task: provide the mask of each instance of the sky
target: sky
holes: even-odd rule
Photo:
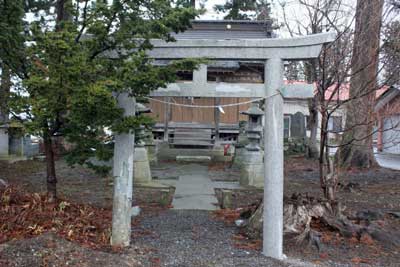
[[[306,10],[299,10],[299,5],[296,0],[272,0],[272,17],[276,20],[276,24],[281,25],[283,22],[283,16],[282,9],[280,3],[286,2],[286,9],[289,16],[287,17],[296,18],[301,18]],[[205,5],[207,12],[200,17],[200,19],[208,19],[212,20],[217,19],[223,19],[224,14],[218,14],[214,11],[213,7],[217,4],[224,4],[227,0],[206,0]],[[283,27],[276,32],[280,37],[289,37],[289,33]],[[195,7],[200,7],[200,3],[203,0],[198,0]]]
[[[225,0],[207,0],[205,4],[205,8],[207,9],[207,13],[201,16],[201,19],[222,19],[223,17],[223,15],[219,15],[213,10],[213,6],[218,4],[222,4],[226,2]],[[200,1],[197,1],[196,6],[196,7],[200,7]]]
[[[297,27],[298,22],[307,22],[306,16],[307,12],[306,8],[298,3],[298,0],[271,0],[272,6],[272,17],[276,20],[275,24],[282,27],[274,32],[278,35],[278,37],[284,38],[290,37],[289,33],[283,25],[284,21],[283,16],[283,10],[281,5],[285,3],[285,11],[287,19],[291,27]],[[200,2],[205,2],[206,13],[199,18],[202,19],[223,19],[223,14],[217,14],[213,9],[214,5],[218,4],[222,4],[226,2],[226,0],[198,0],[196,4],[200,8]],[[350,10],[355,10],[356,0],[342,0],[342,3]],[[313,0],[305,0],[309,3],[313,3]]]

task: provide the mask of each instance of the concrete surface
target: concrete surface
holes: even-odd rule
[[[323,44],[331,42],[335,40],[335,33],[322,33],[287,39],[274,38],[256,39],[232,39],[228,40],[204,39],[181,39],[174,42],[166,42],[162,40],[152,40],[153,49],[149,50],[148,54],[151,58],[158,59],[202,58],[237,60],[251,60],[275,58],[290,59],[306,59],[318,57]]]
[[[160,183],[171,185],[176,187],[174,198],[172,204],[174,210],[214,210],[218,209],[218,201],[215,195],[214,188],[241,188],[237,182],[213,182],[208,176],[208,167],[205,165],[195,164],[183,165],[178,180],[166,179]]]
[[[283,99],[282,95],[275,95],[280,89],[283,83],[283,61],[279,58],[271,58],[266,61],[264,74],[265,76],[265,92],[267,97],[265,101],[264,118],[265,122],[264,135],[264,192],[264,199],[263,224],[263,255],[278,259],[283,259],[283,192],[284,172],[283,121],[284,123],[283,106]]]
[[[260,150],[261,151],[251,151],[245,150],[241,156],[241,161],[240,184],[243,186],[253,186],[263,188],[264,184],[264,164],[263,159],[264,155],[264,151]]]
[[[152,178],[151,173],[147,150],[145,147],[140,146],[135,148],[134,163],[134,183],[145,183],[150,182]]]
[[[206,163],[211,161],[211,157],[210,156],[206,156],[188,155],[179,155],[177,156],[176,157],[176,161],[179,162],[204,162]]]

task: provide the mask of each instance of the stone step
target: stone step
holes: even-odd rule
[[[209,162],[211,161],[211,157],[209,156],[193,156],[183,155],[180,155],[176,156],[176,161],[179,162]]]

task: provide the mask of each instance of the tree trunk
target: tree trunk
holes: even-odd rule
[[[331,208],[333,214],[339,214],[339,205],[336,196],[339,179],[337,171],[330,156],[328,143],[329,139],[328,124],[329,117],[328,116],[328,112],[325,105],[321,105],[321,126],[320,143],[319,166],[320,184],[325,198],[328,202]]]
[[[53,143],[50,135],[45,133],[44,138],[44,145],[46,160],[46,170],[47,188],[47,192],[50,200],[54,200],[57,196],[57,181],[55,169],[55,160],[53,148]]]
[[[311,131],[310,136],[307,147],[307,157],[317,159],[319,154],[317,142],[318,117],[318,96],[316,93],[313,98],[308,102],[309,116],[308,124]],[[308,83],[312,83],[316,82],[317,78],[317,74],[318,60],[313,59],[305,65],[305,71],[306,79]]]
[[[48,130],[43,130],[45,131],[43,137],[44,147],[46,159],[46,169],[47,189],[47,193],[50,201],[54,201],[57,196],[57,181],[55,167],[55,157],[53,147],[53,142],[52,137]],[[57,0],[55,4],[56,16],[56,31],[60,31],[64,25],[62,23],[70,19],[69,9],[73,6],[71,0]],[[47,129],[47,123],[44,123],[44,128]]]
[[[4,65],[6,64],[2,64],[1,69],[2,70],[0,88],[0,125],[4,123],[7,123],[9,114],[8,101],[10,92],[11,82],[11,77],[9,69]]]
[[[71,19],[71,17],[69,11],[70,11],[69,8],[71,8],[72,4],[71,0],[57,0],[56,5],[56,15],[57,13],[56,20],[56,29],[59,30],[61,29],[62,25],[61,25],[63,21],[67,21]]]
[[[310,225],[312,218],[319,218],[331,212],[329,203],[322,201],[320,202],[313,198],[306,196],[293,194],[291,198],[284,198],[283,221],[283,234],[297,234],[306,237],[305,231],[307,234],[310,230]],[[261,202],[249,219],[246,225],[246,234],[252,238],[258,238],[262,236],[263,222],[263,209],[264,203]]]
[[[347,107],[347,114],[345,132],[342,141],[340,152],[339,166],[348,168],[351,167],[368,168],[376,164],[374,159],[372,143],[373,118],[372,114],[377,86],[378,56],[379,52],[380,30],[381,25],[383,0],[358,0],[357,5],[355,30],[352,60],[351,64],[352,68],[352,74],[350,82],[350,97],[352,100]]]
[[[318,158],[319,153],[317,145],[317,137],[318,121],[317,96],[314,96],[309,102],[309,119],[307,123],[308,123],[310,130],[310,136],[308,141],[307,150],[307,157],[315,159]]]
[[[389,248],[397,248],[400,244],[400,236],[396,233],[386,231],[379,226],[379,224],[358,217],[349,219],[343,215],[343,207],[338,206],[338,211],[336,214],[333,210],[334,208],[330,206],[329,202],[322,201],[299,194],[297,195],[294,194],[290,199],[285,199],[284,208],[283,230],[284,234],[295,234],[297,242],[302,246],[306,240],[309,245],[315,245],[319,250],[323,245],[320,239],[321,233],[311,228],[311,222],[316,219],[322,223],[346,237],[356,237],[360,239],[362,235],[367,233],[374,239],[381,242],[382,245]],[[245,232],[251,238],[258,239],[262,236],[263,216],[263,203],[261,203],[250,217],[246,225]],[[360,224],[353,223],[352,220],[365,220]]]

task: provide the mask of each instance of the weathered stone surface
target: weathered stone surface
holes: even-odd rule
[[[211,153],[212,159],[213,161],[222,162],[227,162],[231,161],[233,157],[227,153],[227,155],[224,155],[224,147],[221,145],[215,145],[212,150]]]
[[[240,181],[240,185],[244,186],[248,186],[263,187],[264,183],[264,165],[263,161],[264,151],[247,151],[245,148],[241,156],[241,162]]]
[[[135,149],[134,162],[134,183],[143,183],[150,182],[152,178],[151,175],[149,160],[146,148],[144,147],[136,147]]]
[[[160,59],[191,58],[200,58],[227,59],[231,60],[236,59],[250,60],[259,59],[277,58],[288,59],[305,59],[318,57],[323,43],[331,42],[335,39],[335,35],[331,33],[324,33],[288,39],[241,39],[229,40],[197,39],[178,40],[175,42],[167,42],[160,40],[153,40],[154,49],[148,51],[149,56],[153,58]]]
[[[157,146],[155,145],[147,145],[145,146],[147,151],[149,162],[151,164],[157,164],[158,160],[157,153]]]
[[[8,134],[6,130],[8,130],[5,128],[0,128],[0,156],[7,156],[9,153],[9,141]]]
[[[263,221],[263,255],[279,259],[283,259],[283,182],[284,178],[283,167],[284,162],[283,155],[283,123],[284,119],[283,112],[283,99],[281,95],[276,93],[282,88],[283,80],[283,64],[282,59],[277,58],[273,58],[266,61],[265,68],[265,90],[267,97],[265,101],[265,126],[264,137],[265,167],[264,201],[265,203],[263,216],[268,219]]]
[[[200,156],[192,155],[194,156],[184,155],[178,155],[180,156],[176,156],[176,161],[179,162],[209,162],[211,161],[211,157],[209,156]]]
[[[232,192],[231,190],[227,190],[223,189],[221,190],[222,194],[222,202],[221,204],[222,208],[226,209],[230,209],[232,206]]]
[[[213,149],[193,148],[177,148],[169,147],[168,142],[156,142],[156,149],[155,153],[156,153],[157,160],[161,161],[166,160],[178,160],[177,157],[192,157],[193,155],[198,156],[206,157],[210,157],[212,161],[229,161],[233,159],[228,156],[223,156],[223,151],[216,150],[218,151],[213,151]],[[214,157],[215,154],[218,157]],[[188,162],[185,159],[184,162]],[[187,160],[190,162],[193,160]]]
[[[235,150],[235,155],[234,155],[232,167],[239,168],[241,168],[243,164],[243,155],[246,149],[243,147],[236,147]]]
[[[291,137],[298,138],[305,138],[306,136],[306,132],[305,117],[303,113],[299,112],[298,112],[291,116]]]
[[[152,181],[145,183],[135,184],[133,198],[136,203],[140,200],[141,203],[150,204],[154,204],[156,203],[162,206],[166,206],[171,205],[173,198],[175,190],[175,186],[166,185],[162,183]]]
[[[263,255],[279,259],[284,259],[282,247],[283,243],[283,182],[284,178],[283,171],[283,91],[283,61],[293,59],[297,60],[315,58],[319,56],[323,44],[334,41],[336,35],[329,33],[325,33],[304,37],[286,39],[260,39],[250,40],[246,39],[224,40],[179,40],[175,42],[167,42],[160,40],[152,40],[154,47],[148,54],[153,59],[174,59],[191,57],[236,60],[266,60],[265,69],[265,90],[256,90],[261,93],[261,97],[266,97],[265,104],[265,128],[264,137],[265,159],[264,171],[265,179],[264,200],[266,204],[263,213],[264,218],[269,218],[263,221]],[[240,92],[244,92],[247,97],[255,97],[252,91],[238,86],[227,86],[222,83],[217,83],[215,90],[207,90],[212,91],[210,97],[216,97],[231,96],[233,91],[236,97],[240,97]],[[259,164],[255,158],[255,162],[244,161],[247,166],[242,170],[252,172],[256,175]],[[172,84],[164,90],[157,91],[176,91],[181,97],[179,85]],[[201,89],[196,92],[201,92],[201,96],[206,96]],[[185,96],[194,96],[186,92]],[[193,81],[197,82],[197,76]]]
[[[263,90],[263,84],[239,83],[233,85],[232,83],[228,84],[223,82],[219,83],[206,83],[202,82],[201,84],[196,81],[192,83],[174,83],[170,84],[165,88],[159,88],[158,90],[152,91],[150,95],[153,97],[168,96],[182,96],[205,97],[229,97],[234,93],[236,97],[252,97],[256,98],[265,96],[265,92]],[[282,93],[285,98],[291,98],[305,99],[313,97],[314,85],[305,84],[288,84],[283,86]],[[197,90],[200,85],[203,90]]]

